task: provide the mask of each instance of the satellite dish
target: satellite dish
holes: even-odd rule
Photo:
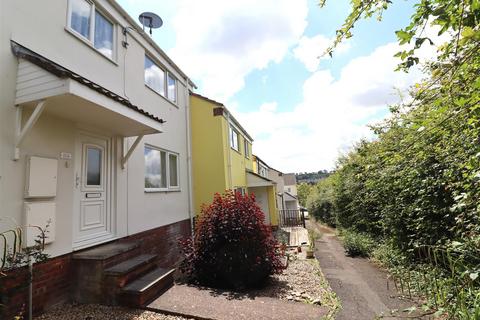
[[[145,30],[145,27],[150,28],[149,34],[152,35],[152,29],[160,28],[163,24],[163,22],[161,18],[156,14],[151,12],[145,12],[139,15],[139,20],[140,22],[143,26],[143,30]]]

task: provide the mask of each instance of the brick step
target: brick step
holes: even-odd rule
[[[156,269],[123,287],[120,294],[120,300],[122,304],[132,307],[140,307],[144,306],[158,297],[173,285],[174,281],[174,277],[173,277],[175,269],[156,268]]]
[[[96,247],[76,252],[72,256],[74,267],[75,286],[73,292],[73,300],[80,303],[100,303],[104,302],[108,303],[109,300],[116,300],[111,296],[105,295],[104,274],[104,270],[140,255],[140,242],[134,241],[116,242],[100,245]]]

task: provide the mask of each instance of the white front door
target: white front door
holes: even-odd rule
[[[93,245],[115,238],[110,200],[111,176],[111,143],[109,138],[82,133],[77,135],[75,157],[75,182],[74,216],[73,245],[74,249],[78,249],[84,247]]]

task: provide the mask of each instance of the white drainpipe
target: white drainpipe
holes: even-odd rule
[[[228,163],[227,162],[228,169],[229,189],[233,189],[232,172],[232,162],[231,157],[230,134],[230,114],[229,112],[225,107],[224,110],[226,112],[227,116],[227,136],[228,134],[227,141]]]
[[[191,234],[194,235],[194,227],[193,225],[194,213],[192,212],[193,208],[193,190],[192,186],[193,182],[192,175],[193,174],[192,169],[191,133],[190,108],[190,99],[188,85],[189,87],[189,81],[188,77],[185,77],[185,112],[186,124],[187,146],[187,167],[188,199],[188,209],[189,217],[191,225]]]

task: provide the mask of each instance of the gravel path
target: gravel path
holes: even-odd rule
[[[52,309],[47,313],[35,318],[35,320],[116,320],[187,320],[187,318],[172,316],[141,310],[124,308],[122,307],[111,307],[107,306],[90,304],[91,305],[73,305],[68,304],[64,305],[61,305]]]
[[[339,306],[336,297],[325,278],[316,259],[305,259],[305,251],[298,255],[292,254],[293,260],[289,261],[289,266],[282,274],[273,276],[269,285],[263,289],[254,291],[253,294],[277,298],[283,300],[311,303],[311,304],[322,305],[330,309],[335,309]]]

